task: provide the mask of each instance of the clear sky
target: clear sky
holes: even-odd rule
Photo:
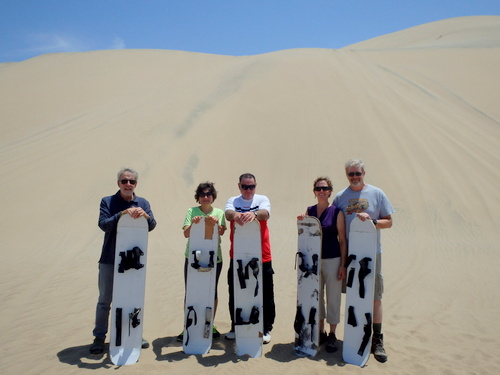
[[[375,37],[433,21],[455,17],[477,15],[500,15],[500,0],[0,0],[0,62],[20,61],[45,53],[82,51],[125,48],[130,49],[168,49],[228,55],[251,55],[293,48],[339,48]]]

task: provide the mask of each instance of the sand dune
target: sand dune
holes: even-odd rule
[[[116,192],[115,172],[127,165],[141,172],[137,193],[150,201],[159,225],[150,235],[144,335],[153,345],[142,353],[139,364],[121,369],[129,374],[216,372],[291,374],[336,372],[382,374],[497,374],[500,364],[497,354],[500,343],[500,291],[497,218],[500,152],[500,112],[497,101],[500,82],[500,17],[469,17],[434,22],[336,50],[295,49],[254,56],[235,57],[162,50],[120,50],[45,55],[19,63],[0,64],[0,121],[2,128],[0,154],[5,212],[0,221],[3,243],[0,270],[0,295],[4,303],[0,325],[2,336],[0,370],[2,374],[66,374],[114,368],[107,356],[95,358],[88,354],[97,295],[97,264],[103,236],[97,224],[100,197]],[[384,265],[386,283],[384,329],[389,362],[381,365],[372,358],[364,370],[343,363],[340,353],[330,354],[323,351],[313,360],[295,357],[292,350],[295,295],[294,255],[296,250],[295,216],[314,202],[310,184],[319,174],[331,176],[336,192],[347,184],[342,164],[352,156],[366,160],[367,182],[383,188],[396,208],[393,228],[383,233]],[[257,176],[259,192],[269,196],[272,204],[271,237],[273,249],[278,317],[271,342],[259,360],[235,357],[232,343],[220,339],[207,357],[186,356],[175,338],[182,328],[182,269],[185,240],[180,230],[186,209],[194,204],[194,187],[203,180],[214,181],[220,195],[214,206],[222,207],[228,197],[237,193],[237,177],[248,170]],[[220,307],[215,323],[223,333],[229,329],[225,270],[220,280]],[[227,254],[229,237],[222,239]]]

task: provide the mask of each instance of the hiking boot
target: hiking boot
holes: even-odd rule
[[[330,333],[328,336],[328,337],[325,348],[328,353],[332,353],[337,351],[337,341],[336,337],[334,333]]]
[[[103,353],[104,351],[104,338],[101,338],[95,337],[93,343],[90,348],[90,353],[94,355],[98,355]]]
[[[217,329],[215,325],[213,325],[212,334],[212,336],[213,340],[217,340],[219,339],[221,335],[219,331]]]
[[[231,332],[226,333],[225,338],[228,340],[235,340],[235,332],[233,331],[229,331]]]
[[[383,334],[374,334],[372,338],[372,342],[371,351],[374,355],[375,359],[379,362],[384,363],[388,360],[388,358],[383,345]]]

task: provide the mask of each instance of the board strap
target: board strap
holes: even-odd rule
[[[301,259],[300,265],[299,266],[299,270],[303,272],[303,275],[306,279],[310,275],[312,274],[317,275],[318,273],[318,260],[319,258],[317,254],[313,254],[312,257],[313,264],[314,265],[310,266],[305,263],[304,254],[301,252],[297,252],[297,257]]]
[[[355,327],[357,326],[357,322],[356,317],[354,311],[354,306],[349,306],[348,311],[348,316],[347,323],[352,326]]]
[[[249,273],[249,269],[252,269],[252,272],[256,280],[256,285],[254,293],[254,297],[258,296],[259,282],[258,284],[259,264],[259,258],[253,258],[245,265],[247,266],[243,267],[243,260],[237,260],[238,267],[237,269],[237,273],[241,289],[246,289],[246,280],[250,279]]]
[[[121,261],[118,268],[118,273],[123,273],[127,270],[134,269],[138,270],[144,267],[144,264],[140,264],[140,256],[144,255],[143,251],[137,246],[133,248],[133,249],[118,253],[121,257]]]
[[[260,312],[258,307],[257,306],[253,306],[251,312],[250,311],[250,316],[248,321],[244,321],[241,315],[242,313],[242,308],[237,308],[236,311],[236,317],[235,325],[241,325],[258,324],[259,322],[259,318]]]
[[[370,313],[366,313],[365,315],[367,322],[364,327],[364,335],[362,341],[362,342],[358,351],[358,355],[363,356],[363,354],[365,350],[367,345],[370,340],[372,332],[372,320],[371,315]]]
[[[365,287],[364,280],[367,275],[371,273],[371,269],[369,269],[369,265],[367,264],[373,259],[369,257],[366,257],[359,261],[360,267],[358,274],[359,284],[359,292],[360,298],[364,298],[365,296]]]
[[[302,312],[302,306],[300,305],[298,306],[297,307],[296,314],[294,322],[294,329],[297,334],[300,335],[301,332],[304,324],[305,320],[304,316]]]
[[[314,327],[317,323],[316,320],[316,314],[317,310],[316,307],[312,306],[310,311],[308,324],[309,323],[311,327],[311,341],[314,341],[313,337]]]
[[[204,336],[204,338],[208,338],[210,333],[210,326],[213,318],[212,315],[212,308],[210,307],[206,307],[205,316]]]
[[[189,328],[193,323],[193,318],[190,317],[190,316],[193,312],[194,316],[194,325],[197,325],[197,316],[196,311],[195,311],[193,306],[190,306],[186,309],[188,309],[188,312],[186,318],[186,326],[185,324],[186,336],[187,336],[185,344],[187,346],[189,343]]]
[[[117,346],[121,346],[122,334],[122,308],[116,308],[115,315],[116,313],[116,322],[115,320],[116,332],[115,345]]]

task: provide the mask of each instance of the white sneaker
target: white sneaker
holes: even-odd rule
[[[226,333],[225,338],[228,340],[235,340],[235,332],[233,331],[229,331],[231,332]]]
[[[265,332],[263,338],[263,343],[266,344],[270,343],[271,340],[271,336],[269,332]]]

